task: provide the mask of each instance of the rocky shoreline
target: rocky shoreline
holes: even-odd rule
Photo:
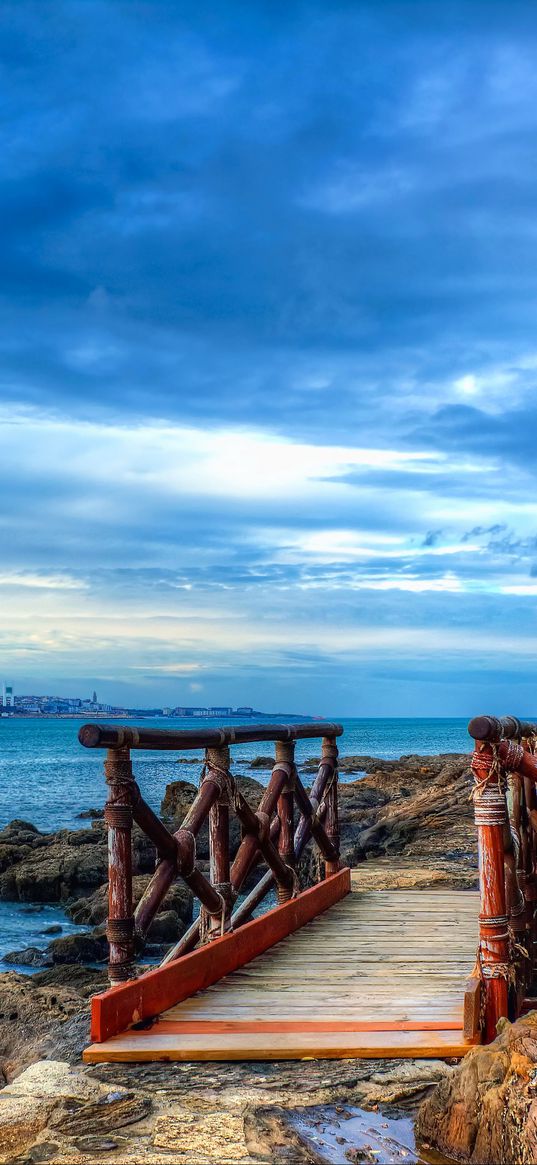
[[[92,817],[89,827],[43,835],[29,823],[14,821],[0,833],[0,899],[15,902],[55,902],[62,906],[72,920],[89,928],[82,934],[54,937],[44,952],[28,950],[11,954],[12,961],[42,968],[31,976],[9,971],[0,975],[0,1069],[6,1085],[0,1093],[0,1162],[82,1162],[106,1159],[119,1162],[299,1161],[330,1160],[300,1129],[296,1113],[331,1106],[375,1106],[418,1103],[426,1090],[453,1071],[440,1061],[323,1061],[293,1064],[108,1065],[83,1068],[79,1058],[88,1034],[88,999],[106,985],[104,967],[87,967],[105,959],[106,876],[107,862],[104,822],[94,809]],[[341,769],[350,780],[340,785],[340,817],[343,860],[367,873],[370,859],[375,859],[375,885],[393,888],[442,885],[462,889],[477,887],[477,859],[467,755],[448,754],[430,757],[410,756],[391,761],[364,756],[342,758]],[[183,933],[192,918],[193,904],[190,892],[179,884],[171,889],[150,933],[150,953],[156,954]],[[179,822],[195,794],[195,784],[178,780],[167,787],[161,810],[170,822]],[[140,897],[154,867],[155,852],[142,834],[136,831],[134,846],[135,893]],[[262,787],[252,774],[269,762],[260,757],[239,780],[242,793],[256,806]],[[379,1150],[353,1157],[350,1143],[343,1160],[379,1160]],[[198,851],[202,860],[208,859],[207,838],[201,837]],[[302,765],[305,783],[317,762]],[[293,1114],[293,1129],[286,1120],[285,1113]]]

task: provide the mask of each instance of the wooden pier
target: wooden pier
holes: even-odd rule
[[[417,1057],[460,1058],[473,1044],[493,1038],[500,1015],[518,1016],[532,987],[536,933],[535,929],[537,833],[535,727],[509,718],[480,717],[469,728],[478,741],[472,764],[480,856],[481,892],[424,889],[376,890],[374,862],[367,862],[367,877],[340,865],[337,805],[337,738],[342,728],[332,724],[213,729],[185,734],[88,726],[79,735],[88,747],[108,746],[106,773],[111,790],[106,817],[111,832],[110,909],[111,988],[92,1001],[92,1043],[83,1054],[87,1062],[114,1061]],[[131,772],[130,748],[197,748],[202,742],[207,750],[200,791],[180,829],[172,835],[145,804]],[[134,954],[172,879],[178,875],[195,888],[203,904],[201,917],[156,969],[134,976]],[[230,773],[229,742],[258,737],[277,740],[275,767],[257,813],[245,804]],[[132,912],[129,833],[133,819],[143,826],[161,853],[156,872],[136,911]],[[323,736],[320,768],[309,794],[303,787],[292,758],[295,738]],[[296,873],[304,848],[313,838],[323,859],[319,883],[300,890]],[[210,880],[197,866],[194,837],[208,815],[210,828]],[[228,843],[229,811],[235,812],[243,825],[243,839],[232,863]],[[262,859],[268,867],[251,893],[237,905],[242,882]],[[251,915],[274,886],[279,904],[257,918]],[[295,828],[295,806],[301,812]]]

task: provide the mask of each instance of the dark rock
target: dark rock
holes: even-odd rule
[[[75,1110],[70,1112],[68,1104],[54,1113],[50,1121],[50,1126],[63,1132],[80,1135],[97,1135],[136,1123],[148,1115],[152,1108],[151,1098],[138,1095],[134,1092],[112,1091],[99,1100],[85,1104],[77,1104]]]
[[[89,963],[106,961],[108,957],[108,946],[105,934],[91,933],[64,936],[53,941],[49,945],[46,952],[49,960],[56,964]]]
[[[108,864],[106,827],[102,821],[93,821],[91,829],[62,830],[55,834],[40,836],[40,844],[24,850],[22,857],[10,863],[0,874],[0,899],[31,902],[59,902],[89,894],[107,880]],[[136,827],[133,831],[133,873],[138,874],[154,871],[156,851],[149,839]],[[11,823],[12,837],[21,836],[12,827],[21,823]],[[0,872],[2,869],[2,848],[0,844]]]
[[[74,1147],[81,1153],[93,1155],[97,1155],[117,1150],[120,1146],[120,1142],[109,1137],[89,1136],[75,1137],[73,1140]]]
[[[250,769],[273,769],[275,761],[274,757],[264,756],[258,756],[251,761],[249,765]]]
[[[78,964],[59,964],[37,973],[31,977],[31,985],[37,987],[68,987],[77,992],[84,999],[104,989],[109,985],[106,972],[101,969],[91,968]]]
[[[104,809],[90,808],[79,813],[78,816],[79,819],[94,819],[96,820],[104,818]]]
[[[150,943],[171,943],[177,941],[185,933],[186,927],[185,925],[174,910],[165,910],[159,912],[154,919],[149,929],[147,937]]]
[[[45,967],[50,966],[52,961],[50,956],[46,952],[34,947],[30,947],[21,950],[9,952],[4,955],[4,961],[9,964],[34,967]]]
[[[180,780],[167,785],[164,797],[161,806],[161,813],[172,825],[175,830],[180,826],[199,790],[191,782]],[[253,778],[244,776],[235,776],[235,782],[236,786],[251,807],[256,809],[266,788]],[[207,821],[198,834],[196,841],[197,856],[202,859],[207,859],[209,855],[208,836],[208,826]],[[234,857],[242,838],[240,824],[232,814],[230,821],[230,852]]]
[[[59,924],[52,924],[42,930],[41,934],[45,936],[60,935],[63,931],[63,927]]]
[[[105,883],[89,897],[78,899],[66,908],[67,915],[76,923],[80,925],[99,925],[105,922],[108,914],[108,887]],[[172,886],[168,892],[161,906],[161,911],[175,911],[181,922],[188,924],[192,921],[193,909],[193,896],[190,890],[178,880]],[[146,875],[138,875],[133,878],[133,902],[136,907],[151,878]]]

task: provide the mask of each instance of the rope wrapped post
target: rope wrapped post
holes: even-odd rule
[[[535,784],[531,777],[524,776],[524,796],[527,819],[525,838],[525,865],[526,875],[523,889],[527,905],[529,934],[528,941],[528,948],[530,959],[530,981],[534,977],[537,964],[537,832],[532,822],[537,822],[537,793]],[[529,734],[523,741],[524,750],[534,759],[537,741],[535,734]]]
[[[324,796],[324,800],[326,804],[326,815],[324,824],[326,833],[338,856],[335,861],[325,859],[325,878],[337,873],[341,867],[341,863],[339,859],[340,849],[340,837],[338,803],[338,750],[334,738],[324,737],[322,743],[322,750],[321,763],[329,762],[333,769],[332,776],[328,782]]]
[[[275,768],[288,771],[288,779],[280,793],[277,804],[277,809],[280,825],[278,844],[278,850],[285,864],[293,870],[295,866],[294,833],[294,755],[295,747],[294,742],[276,742],[275,753]],[[277,889],[277,898],[279,904],[289,900],[294,892],[288,887],[278,882]]]
[[[210,879],[214,888],[220,895],[223,901],[221,918],[207,914],[207,936],[210,941],[230,929],[230,921],[233,898],[230,877],[229,814],[229,783],[227,779],[230,763],[230,754],[227,746],[216,748],[207,748],[205,755],[205,771],[203,780],[214,780],[215,776],[220,779],[221,791],[219,798],[211,807],[209,814],[209,835]]]
[[[129,748],[109,749],[105,763],[105,777],[109,790],[104,815],[108,830],[108,871],[109,875],[107,937],[109,944],[109,977],[111,985],[121,983],[134,977],[134,921],[132,903],[132,852],[133,800],[136,787],[133,776]]]
[[[508,1014],[508,990],[513,970],[509,960],[509,940],[504,867],[504,828],[508,821],[507,807],[504,788],[505,780],[495,747],[483,741],[477,741],[472,763],[475,785],[473,799],[478,839],[481,903],[479,919],[479,940],[478,955],[479,969],[485,986],[484,1013],[485,1040],[489,1042],[495,1038],[497,1021]]]

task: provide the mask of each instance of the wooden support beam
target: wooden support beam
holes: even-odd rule
[[[104,816],[108,829],[108,907],[107,936],[109,944],[109,976],[111,984],[122,983],[134,976],[134,921],[132,905],[132,845],[133,803],[135,786],[129,749],[109,751],[105,764],[105,777],[109,790]]]

